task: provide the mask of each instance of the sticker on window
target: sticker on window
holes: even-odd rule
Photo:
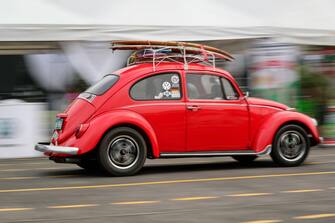
[[[174,84],[178,84],[179,83],[179,79],[178,75],[173,75],[171,78],[171,82]]]
[[[170,91],[167,91],[163,92],[163,95],[166,97],[170,97],[171,96],[171,92]]]
[[[166,91],[170,90],[171,86],[170,82],[166,82],[168,81],[164,82],[163,81],[162,88]]]
[[[171,90],[171,97],[174,98],[180,98],[180,92],[178,88],[174,88],[172,89]]]
[[[154,99],[162,99],[164,95],[163,94],[161,91],[158,95],[154,96]]]

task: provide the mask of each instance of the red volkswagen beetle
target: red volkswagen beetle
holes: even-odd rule
[[[226,71],[216,68],[214,64],[210,65],[202,63],[221,58],[228,60],[233,59],[229,54],[214,48],[194,44],[163,42],[123,41],[113,45],[113,49],[128,49],[136,50],[128,61],[131,65],[106,76],[100,81],[86,90],[62,113],[57,115],[55,130],[50,144],[36,144],[35,149],[42,152],[56,162],[75,163],[86,169],[96,169],[101,168],[113,175],[121,176],[136,174],[142,167],[147,159],[189,157],[230,156],[241,162],[251,162],[258,157],[270,154],[274,162],[281,166],[297,166],[304,162],[312,146],[320,142],[315,120],[284,105],[273,101],[248,97],[242,93],[232,76]]]

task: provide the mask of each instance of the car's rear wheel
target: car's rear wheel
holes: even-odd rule
[[[140,133],[133,129],[128,127],[120,127],[111,130],[104,136],[100,144],[99,151],[99,160],[102,168],[112,175],[117,176],[123,176],[132,175],[138,172],[144,165],[147,154],[147,148],[146,143],[143,137]]]
[[[301,127],[297,125],[286,125],[279,129],[279,130],[276,134],[275,138],[273,141],[271,154],[270,154],[274,162],[281,166],[289,167],[293,166],[297,166],[303,163],[307,157],[310,149],[310,143],[306,131]]]
[[[254,160],[258,157],[254,155],[235,155],[237,156],[233,156],[231,157],[242,164],[250,164],[254,162]]]

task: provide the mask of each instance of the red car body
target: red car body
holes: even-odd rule
[[[118,127],[125,126],[134,129],[140,133],[146,141],[148,158],[229,155],[241,155],[245,154],[260,155],[268,154],[279,129],[286,125],[293,124],[301,127],[307,132],[310,145],[317,145],[320,141],[315,120],[303,114],[297,112],[285,105],[273,101],[245,96],[230,73],[224,70],[201,64],[188,64],[188,70],[180,63],[164,62],[154,68],[152,63],[144,63],[123,68],[114,73],[118,78],[115,84],[102,95],[94,95],[93,99],[80,97],[74,100],[63,113],[56,116],[63,120],[61,129],[56,130],[50,146],[37,145],[36,149],[43,152],[56,161],[80,158],[97,149],[102,139],[107,132]],[[171,73],[178,74],[180,78],[181,95],[180,99],[172,100],[134,100],[130,95],[131,87],[142,79],[164,73]],[[235,89],[237,97],[230,100],[190,99],[186,83],[188,74],[213,75],[227,79]]]

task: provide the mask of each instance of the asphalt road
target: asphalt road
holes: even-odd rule
[[[75,165],[67,164],[56,164],[44,158],[0,160],[0,222],[78,222],[82,223],[101,222],[225,222],[233,223],[238,222],[268,223],[277,222],[335,222],[335,148],[314,148],[304,166],[289,168],[280,168],[275,166],[268,157],[260,159],[250,166],[243,166],[228,157],[212,158],[148,160],[145,167],[138,175],[130,177],[109,177],[103,174],[86,172]]]

